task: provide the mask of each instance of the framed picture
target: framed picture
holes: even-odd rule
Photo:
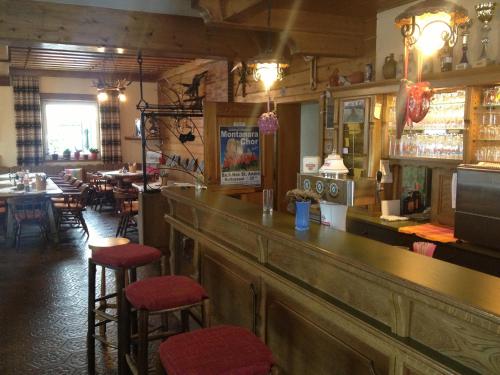
[[[351,123],[365,123],[365,100],[363,99],[358,100],[347,100],[343,102],[343,120],[342,118],[344,124]]]

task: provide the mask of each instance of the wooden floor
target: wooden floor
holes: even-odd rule
[[[56,247],[50,244],[44,245],[42,239],[35,237],[22,239],[21,250],[7,248],[0,237],[0,374],[5,375],[51,374],[66,375],[86,374],[87,278],[87,260],[89,253],[87,247],[87,238],[81,229],[74,229],[63,233],[61,243]],[[90,236],[114,236],[117,224],[116,218],[109,212],[97,213],[89,210],[85,215],[90,231]],[[103,349],[101,343],[96,344],[98,374],[116,374],[116,350]],[[137,242],[137,235],[134,233],[129,236],[132,241]],[[152,273],[153,269],[142,271]]]

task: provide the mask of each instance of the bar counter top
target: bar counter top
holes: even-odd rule
[[[168,188],[161,191],[168,200],[172,210],[164,216],[173,229],[192,237],[208,255],[212,249],[229,261],[236,254],[238,259],[249,267],[255,267],[255,274],[264,279],[285,278],[315,299],[320,298],[359,318],[386,335],[385,329],[380,328],[379,323],[385,325],[398,341],[407,337],[412,340],[402,342],[418,352],[427,353],[420,346],[413,347],[412,341],[418,342],[431,350],[433,358],[454,373],[488,373],[500,370],[500,278],[421,255],[357,235],[336,230],[312,222],[308,231],[295,231],[294,216],[286,213],[263,214],[260,206],[238,200],[210,190],[197,191],[193,188]],[[416,362],[421,364],[424,358],[430,358],[427,354]]]
[[[168,188],[163,190],[164,195],[228,216],[249,226],[261,227],[262,230],[274,236],[299,242],[304,246],[329,255],[341,261],[379,275],[397,280],[406,287],[414,288],[423,293],[438,293],[450,303],[463,307],[474,307],[482,311],[486,317],[490,314],[496,321],[500,321],[500,278],[496,277],[410,252],[406,252],[392,246],[356,235],[312,223],[308,231],[301,232],[294,229],[294,217],[290,214],[275,212],[269,215],[263,215],[260,207],[209,190],[197,192],[192,188]]]

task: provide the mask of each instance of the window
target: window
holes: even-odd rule
[[[65,149],[69,149],[72,153],[76,150],[81,150],[86,151],[92,148],[98,148],[100,140],[97,103],[92,101],[60,100],[45,100],[43,103],[45,146],[46,153],[51,154],[55,153],[62,154]]]

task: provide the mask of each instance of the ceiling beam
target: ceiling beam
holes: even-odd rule
[[[323,34],[303,32],[290,32],[288,35],[288,46],[291,55],[300,55],[323,56],[350,58],[363,56],[365,50],[364,39],[359,37],[333,35],[331,34]]]
[[[26,69],[10,68],[10,76],[20,75],[24,76],[28,75],[35,76],[58,77],[78,78],[95,79],[102,78],[104,74],[107,79],[121,79],[125,78],[132,81],[140,81],[139,73],[124,72],[126,73],[108,73],[84,71],[68,71],[44,69]],[[160,73],[156,73],[154,74],[143,74],[143,82],[157,82],[162,74]]]
[[[0,0],[0,40],[14,46],[39,46],[40,44],[84,46],[95,48],[102,46],[123,48],[134,53],[140,49],[146,55],[211,58],[223,58],[234,59],[251,57],[258,53],[259,47],[255,42],[255,31],[235,30],[230,33],[219,28],[210,28],[199,18],[117,10],[104,8],[48,3],[26,0]]]

